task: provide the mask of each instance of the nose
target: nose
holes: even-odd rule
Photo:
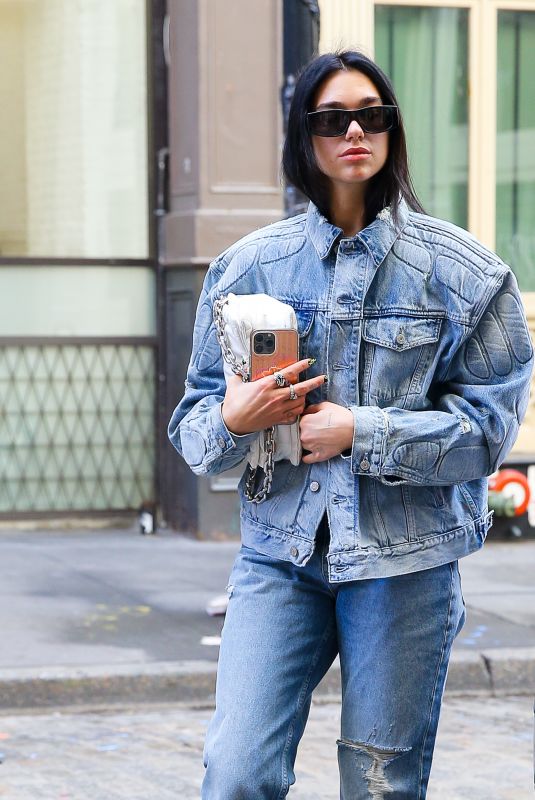
[[[364,132],[356,120],[352,120],[346,132],[345,139],[361,138],[364,134]]]

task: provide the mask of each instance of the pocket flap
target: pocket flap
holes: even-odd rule
[[[310,332],[314,318],[314,309],[294,308],[297,320],[298,332],[300,338],[304,337]]]
[[[387,316],[369,318],[365,319],[363,329],[363,338],[367,341],[398,351],[404,350],[437,341],[439,336],[442,318],[415,317],[403,315],[389,315]]]

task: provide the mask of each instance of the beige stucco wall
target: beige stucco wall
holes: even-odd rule
[[[282,124],[279,92],[282,82],[282,4],[264,0],[234,0],[231,4],[209,0],[169,0],[170,24],[170,88],[171,210],[165,221],[165,261],[169,264],[204,264],[247,232],[281,218],[283,210],[283,196],[279,176],[279,165],[282,140]]]

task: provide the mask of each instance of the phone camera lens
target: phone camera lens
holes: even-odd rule
[[[271,355],[275,350],[275,343],[276,339],[275,334],[268,332],[259,332],[254,335],[253,343],[254,353],[261,355]]]

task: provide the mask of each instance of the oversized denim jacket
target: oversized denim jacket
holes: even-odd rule
[[[507,265],[464,230],[452,224],[412,211],[402,202],[397,226],[387,209],[355,236],[348,239],[310,203],[307,213],[272,224],[240,239],[211,263],[198,304],[185,392],[169,423],[170,440],[196,474],[217,474],[242,462],[256,433],[237,437],[227,430],[220,413],[225,390],[221,353],[212,319],[213,299],[229,292],[240,294],[264,292],[294,307],[298,320],[301,358],[314,356],[318,361],[300,379],[325,372],[330,382],[308,394],[309,404],[327,400],[349,407],[355,417],[352,450],[322,463],[293,465],[287,460],[276,462],[271,495],[260,505],[249,501],[242,495],[247,469],[240,482],[242,544],[269,556],[304,566],[313,554],[315,532],[326,510],[330,527],[329,578],[331,582],[390,576],[434,567],[466,555],[482,547],[492,520],[487,507],[487,478],[501,464],[514,442],[528,403],[533,350],[515,277]]]

